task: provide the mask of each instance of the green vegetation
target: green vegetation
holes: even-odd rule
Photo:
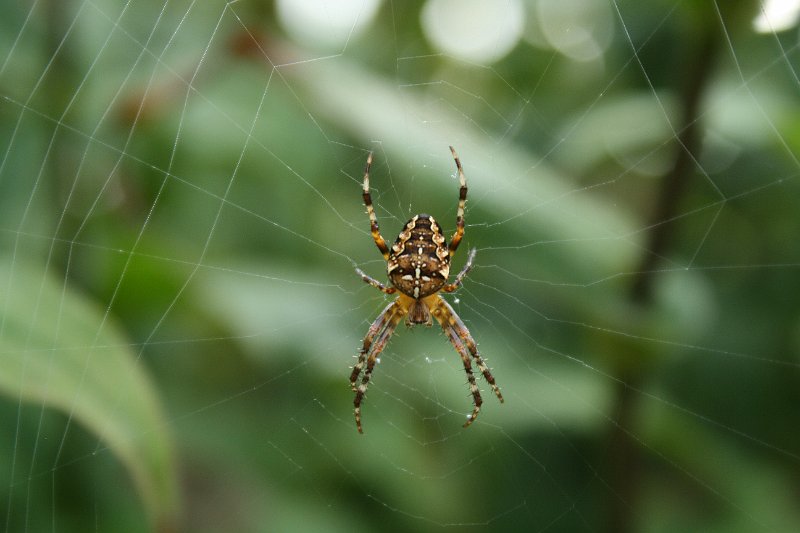
[[[257,2],[42,2],[0,6],[0,531],[326,531],[419,530],[588,531],[798,531],[800,397],[800,123],[797,28],[774,34],[753,31],[758,2],[586,2],[586,20],[609,20],[599,55],[592,61],[571,59],[531,33],[546,18],[539,1],[528,0],[524,38],[499,62],[476,64],[434,48],[419,21],[423,3],[381,3],[376,15],[335,50],[291,36],[274,8]],[[362,409],[365,435],[356,433],[348,375],[363,336],[388,299],[358,279],[355,266],[382,280],[385,264],[373,242],[360,196],[366,152],[374,151],[371,186],[383,236],[392,241],[409,216],[426,211],[453,232],[458,191],[449,144],[457,148],[469,183],[466,235],[452,271],[460,270],[468,248],[477,247],[476,266],[450,301],[480,344],[507,401],[500,406],[484,385],[484,408],[472,428],[461,427],[472,406],[460,359],[437,328],[400,328],[382,355]]]

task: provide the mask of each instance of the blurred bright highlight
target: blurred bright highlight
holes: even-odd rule
[[[352,37],[361,33],[374,18],[380,6],[380,0],[341,0],[337,1],[315,0],[278,0],[276,4],[278,19],[289,34],[299,42],[330,50],[339,50],[346,46]]]
[[[537,0],[532,3],[535,21],[526,32],[526,38],[530,43],[542,48],[550,48],[573,60],[584,62],[593,61],[601,58],[611,42],[614,29],[613,18],[610,5],[602,0]]]
[[[516,46],[522,35],[525,13],[522,3],[518,0],[495,3],[478,0],[429,0],[424,6],[421,13],[421,22],[423,31],[434,47],[440,51],[463,60],[481,63],[493,63],[504,57]]]
[[[784,31],[793,27],[796,25],[800,16],[800,0],[766,0],[759,14],[753,21],[754,30],[760,33],[768,33]]]

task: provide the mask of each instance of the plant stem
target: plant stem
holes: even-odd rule
[[[684,83],[680,93],[681,113],[680,122],[676,127],[679,148],[671,169],[662,179],[648,226],[652,227],[639,268],[631,286],[629,300],[644,312],[652,305],[655,274],[659,258],[667,254],[677,229],[677,224],[667,223],[677,215],[680,203],[694,172],[701,145],[701,132],[697,118],[701,101],[710,79],[720,42],[716,26],[711,22],[702,26],[694,44],[687,50],[686,67],[681,78]],[[611,482],[615,492],[611,500],[608,530],[615,533],[627,533],[634,530],[637,499],[641,492],[641,478],[643,470],[642,445],[627,433],[635,432],[639,395],[636,391],[642,389],[646,377],[641,369],[622,363],[615,371],[620,380],[615,391],[615,409],[616,421],[609,439]]]

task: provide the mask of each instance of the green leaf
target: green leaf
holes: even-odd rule
[[[172,446],[154,387],[138,363],[125,336],[101,310],[50,272],[19,258],[12,262],[8,257],[1,257],[0,265],[0,305],[3,311],[0,323],[0,392],[14,401],[25,401],[60,410],[99,436],[128,470],[157,529],[167,529],[173,524],[177,509],[177,491]]]
[[[431,116],[432,109],[429,101],[411,94],[399,92],[394,81],[376,76],[341,57],[335,61],[316,63],[313,69],[301,68],[287,72],[318,106],[318,111],[358,139],[380,140],[380,148],[390,154],[387,159],[398,158],[411,165],[432,146],[441,146],[439,161],[444,172],[453,173],[453,164],[447,145],[455,145],[465,165],[474,201],[495,213],[499,231],[517,233],[512,239],[522,247],[555,242],[559,244],[543,255],[553,256],[550,272],[559,273],[568,264],[573,271],[570,278],[592,282],[605,271],[610,275],[633,269],[641,253],[641,236],[631,215],[590,194],[586,187],[550,165],[544,157],[536,157],[522,147],[504,143],[488,143],[484,133],[470,126],[463,116],[443,106],[435,109],[435,120],[411,120],[407,118]],[[430,185],[452,195],[453,183],[438,179]],[[493,191],[502,193],[483,196],[478,200],[478,191]],[[353,102],[369,102],[369,105],[353,105]]]

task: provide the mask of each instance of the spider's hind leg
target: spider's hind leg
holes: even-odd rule
[[[354,400],[354,414],[358,431],[363,434],[360,407],[365,394],[375,365],[378,357],[385,347],[389,339],[406,312],[398,300],[388,305],[370,327],[364,339],[362,348],[359,355],[358,361],[354,367],[350,378],[351,388],[356,394]],[[364,369],[360,384],[358,379]]]
[[[453,326],[452,315],[445,306],[446,302],[442,299],[438,298],[437,306],[433,309],[433,315],[437,319],[452,345],[460,355],[467,377],[471,394],[472,394],[474,407],[472,413],[469,415],[464,427],[471,425],[478,416],[483,401],[473,373],[469,354],[466,347]]]
[[[433,315],[441,325],[446,335],[461,357],[467,376],[474,403],[473,413],[469,417],[464,427],[470,426],[479,413],[482,402],[480,392],[473,374],[470,359],[471,355],[485,379],[489,384],[500,402],[504,402],[502,395],[489,369],[478,352],[477,346],[469,331],[453,309],[445,300],[439,297]]]

